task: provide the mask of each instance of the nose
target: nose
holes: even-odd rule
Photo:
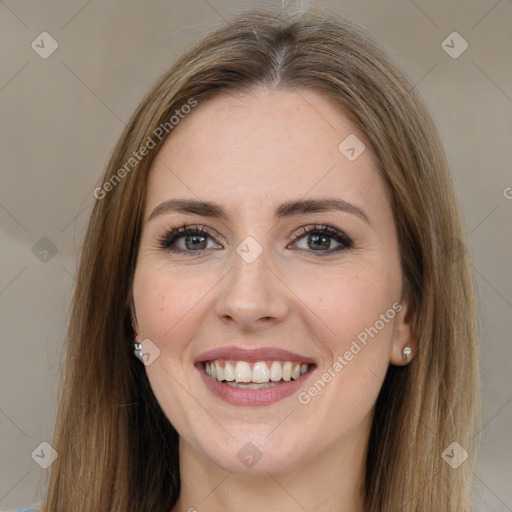
[[[285,284],[279,277],[277,271],[269,267],[268,251],[264,250],[256,260],[249,263],[236,253],[232,254],[232,265],[231,270],[222,282],[222,287],[216,303],[216,311],[217,317],[227,324],[235,325],[242,331],[258,331],[279,323],[288,315],[290,304],[288,295],[289,291]]]

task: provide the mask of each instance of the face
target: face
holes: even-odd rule
[[[203,461],[233,472],[275,472],[315,460],[327,453],[343,453],[367,441],[374,405],[389,363],[401,364],[400,351],[408,342],[407,305],[401,298],[402,280],[396,230],[386,189],[368,144],[361,153],[363,136],[330,102],[312,91],[270,91],[261,89],[245,95],[222,95],[199,104],[180,124],[158,153],[150,172],[143,226],[134,281],[135,327],[147,350],[146,369],[154,394],[185,446]],[[248,459],[261,457],[253,467]]]

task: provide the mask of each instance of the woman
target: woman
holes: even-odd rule
[[[468,257],[455,249],[465,244],[456,196],[444,152],[430,115],[411,83],[369,37],[344,19],[312,11],[293,19],[265,12],[244,13],[198,41],[146,96],[121,136],[100,187],[83,247],[69,331],[67,365],[53,446],[60,456],[52,466],[45,511],[108,511],[275,510],[460,512],[470,510],[470,477],[474,459],[474,436],[478,407],[478,363],[473,294]]]

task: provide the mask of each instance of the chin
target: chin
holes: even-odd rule
[[[300,451],[304,449],[304,443],[292,441],[289,436],[275,436],[272,440],[267,437],[271,429],[267,427],[264,434],[240,435],[233,438],[219,440],[218,443],[211,443],[200,448],[204,457],[208,458],[214,464],[225,471],[239,474],[264,475],[286,472],[296,466],[301,455]]]

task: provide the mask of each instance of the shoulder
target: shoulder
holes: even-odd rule
[[[38,506],[36,505],[32,505],[30,506],[24,507],[9,511],[12,512],[36,512]]]

